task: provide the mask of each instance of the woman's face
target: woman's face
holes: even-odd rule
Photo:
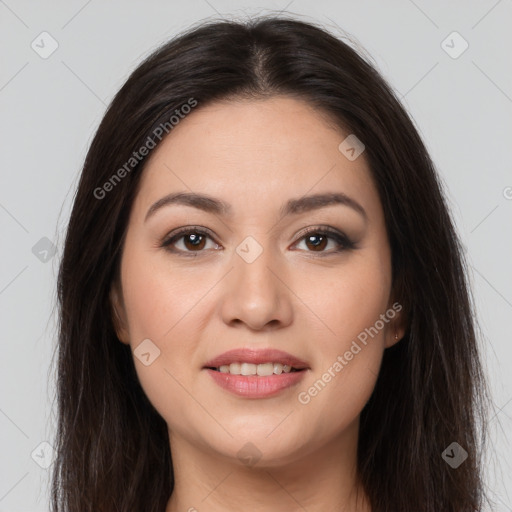
[[[363,151],[350,139],[339,147],[349,134],[334,128],[304,102],[284,97],[261,100],[218,103],[196,110],[178,124],[152,155],[144,171],[130,217],[121,264],[121,288],[112,295],[119,319],[117,329],[120,340],[131,345],[138,377],[147,396],[168,425],[171,443],[187,443],[217,456],[229,457],[243,465],[251,458],[269,466],[291,462],[307,454],[357,434],[358,418],[374,387],[384,349],[395,342],[395,334],[403,335],[398,323],[400,305],[393,307],[391,293],[391,257],[382,209]],[[182,201],[163,200],[182,193]],[[302,370],[289,373],[286,363]],[[223,360],[215,359],[232,350]]]

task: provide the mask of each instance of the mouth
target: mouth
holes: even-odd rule
[[[284,364],[277,362],[269,362],[257,364],[244,362],[233,362],[235,363],[221,365],[217,367],[206,367],[204,368],[219,372],[233,375],[252,376],[259,376],[261,377],[273,375],[279,375],[283,373],[290,373],[304,371],[306,368],[295,367],[288,364]]]
[[[257,365],[249,363],[232,363],[229,365],[221,365],[221,367],[208,367],[204,368],[211,378],[214,383],[224,390],[238,397],[248,399],[263,399],[273,397],[290,389],[297,386],[302,380],[307,372],[307,368],[293,368],[289,365],[283,365],[280,363],[262,363]],[[240,373],[231,373],[232,367],[234,372]]]
[[[242,348],[230,350],[207,362],[203,368],[213,370],[222,373],[247,376],[267,376],[302,371],[310,368],[307,363],[288,353],[277,349],[269,349]]]
[[[274,349],[241,348],[228,351],[207,362],[203,368],[210,376],[216,384],[225,390],[239,397],[254,399],[270,398],[298,385],[310,368],[307,363],[286,352]]]

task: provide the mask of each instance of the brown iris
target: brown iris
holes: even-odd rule
[[[184,235],[184,243],[186,248],[194,250],[194,249],[198,249],[200,250],[204,248],[204,246],[206,239],[203,235],[191,233],[191,234]]]
[[[313,235],[308,235],[306,238],[306,244],[309,246],[308,244],[310,243],[311,239],[314,239],[313,245],[314,251],[320,250],[321,251],[326,247],[328,237],[324,235],[318,234],[311,234]],[[323,239],[320,241],[318,240]]]

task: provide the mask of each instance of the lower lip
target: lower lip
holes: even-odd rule
[[[252,376],[234,375],[210,369],[206,369],[217,384],[224,389],[238,396],[249,398],[264,398],[276,395],[285,389],[295,385],[304,378],[306,370],[279,374],[275,374],[268,376]]]

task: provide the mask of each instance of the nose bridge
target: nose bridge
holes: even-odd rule
[[[261,328],[270,322],[278,321],[285,324],[290,320],[291,310],[291,305],[286,291],[286,287],[278,276],[282,267],[274,250],[261,237],[257,238],[250,236],[240,243],[233,255],[233,269],[227,282],[227,287],[224,298],[223,313],[224,321],[228,323],[238,320],[243,322],[254,329]]]

